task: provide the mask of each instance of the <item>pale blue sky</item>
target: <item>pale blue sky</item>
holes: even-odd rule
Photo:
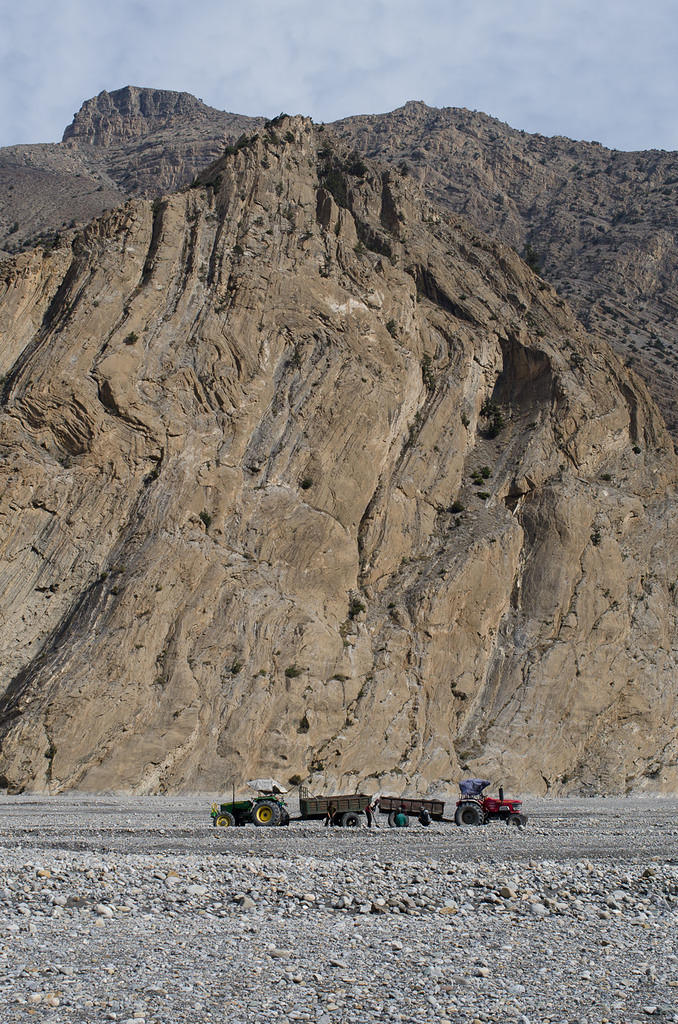
[[[675,0],[344,0],[331,4],[316,0],[201,0],[105,0],[0,0],[0,145],[58,140],[84,99],[128,84],[189,91],[216,108],[247,114],[303,113],[325,122],[350,114],[389,111],[409,99],[420,99],[434,106],[458,106],[481,110],[527,131],[597,140],[619,149],[678,148],[678,5]]]

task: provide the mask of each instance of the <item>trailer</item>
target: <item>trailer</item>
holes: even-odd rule
[[[428,825],[431,820],[442,821],[444,817],[445,801],[438,799],[407,798],[390,796],[379,796],[379,808],[381,812],[388,814],[388,823],[390,827],[409,824],[410,816],[417,817],[421,824]],[[406,820],[395,821],[398,815],[402,816]]]
[[[300,788],[299,801],[300,816],[302,820],[314,820],[325,819],[331,812],[331,824],[346,827],[356,827],[360,825],[360,816],[371,801],[371,797],[364,794],[347,794],[332,796],[310,796],[305,788]]]

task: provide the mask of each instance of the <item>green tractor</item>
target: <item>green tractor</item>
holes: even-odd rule
[[[214,827],[240,826],[251,823],[258,827],[288,825],[290,818],[285,802],[280,794],[287,791],[280,784],[269,780],[252,780],[246,784],[259,791],[259,795],[252,799],[235,800],[235,794],[230,802],[212,804],[211,815]]]

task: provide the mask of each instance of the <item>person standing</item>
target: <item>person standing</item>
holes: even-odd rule
[[[372,828],[373,820],[373,811],[372,807],[369,802],[365,808],[365,816],[366,814],[368,828]]]

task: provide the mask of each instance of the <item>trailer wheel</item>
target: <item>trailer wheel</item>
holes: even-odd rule
[[[215,818],[214,823],[215,827],[231,827],[236,825],[236,821],[234,815],[229,812],[222,812]]]
[[[359,815],[355,812],[349,812],[344,813],[341,818],[341,825],[345,827],[359,827],[360,823]]]
[[[427,809],[423,809],[419,815],[419,822],[424,826],[429,826],[431,823],[431,816]]]
[[[283,827],[289,825],[290,819],[289,813],[285,809],[281,813],[281,818],[280,823]]]
[[[256,826],[274,826],[280,824],[281,816],[281,810],[279,805],[273,801],[259,801],[252,810],[252,820]]]
[[[395,811],[391,811],[388,815],[388,824],[390,828],[396,827],[395,826],[395,819],[396,813]]]
[[[484,815],[482,810],[478,804],[474,803],[466,803],[459,806],[455,813],[455,823],[459,826],[476,826],[484,823]]]

